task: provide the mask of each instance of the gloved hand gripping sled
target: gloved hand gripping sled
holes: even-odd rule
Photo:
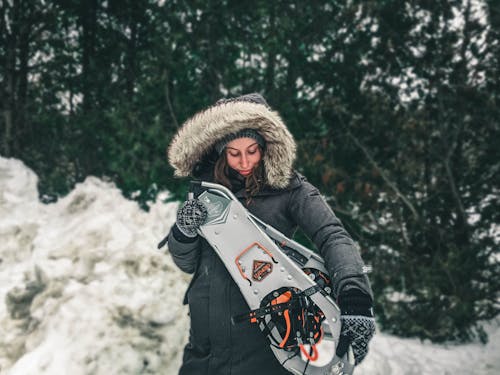
[[[189,197],[198,199],[207,208],[207,218],[198,231],[209,243],[221,259],[239,288],[251,310],[249,313],[233,318],[234,323],[247,319],[257,324],[270,340],[270,346],[279,362],[288,370],[294,374],[324,375],[331,374],[352,374],[354,367],[354,360],[350,351],[341,359],[334,354],[339,340],[341,326],[340,311],[338,307],[329,295],[330,281],[322,258],[310,250],[295,242],[249,213],[230,190],[221,185],[205,182],[194,182]]]

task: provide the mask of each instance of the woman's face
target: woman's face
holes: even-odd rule
[[[228,143],[226,147],[226,151],[228,165],[233,169],[237,171],[243,176],[247,176],[251,174],[253,170],[258,164],[262,157],[259,145],[254,139],[245,137],[236,139]]]

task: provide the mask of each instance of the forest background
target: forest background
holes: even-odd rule
[[[174,179],[164,153],[174,133],[189,116],[220,98],[259,91],[284,119],[298,143],[297,169],[319,188],[357,242],[366,262],[372,265],[378,324],[383,330],[403,336],[426,338],[437,342],[488,339],[480,324],[499,315],[500,281],[499,224],[500,210],[500,102],[500,2],[495,0],[405,1],[376,0],[358,1],[288,1],[182,0],[162,1],[110,0],[0,0],[0,155],[21,159],[39,175],[40,198],[47,203],[58,199],[91,174],[114,182],[126,196],[137,201],[145,210],[161,190],[169,190],[175,199],[182,199],[187,180]]]

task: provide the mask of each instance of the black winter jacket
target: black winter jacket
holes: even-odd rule
[[[168,241],[169,251],[178,267],[186,273],[195,273],[186,294],[185,302],[189,304],[189,311],[191,322],[189,341],[185,348],[180,375],[268,375],[289,374],[275,358],[269,346],[269,341],[256,325],[247,322],[231,325],[231,317],[247,312],[249,308],[224,265],[206,241],[199,237],[192,240],[182,235],[174,226],[170,233]],[[371,297],[372,293],[367,276],[364,272],[364,264],[354,243],[317,189],[298,173],[294,173],[287,188],[281,189],[265,189],[255,196],[247,208],[251,213],[292,239],[298,226],[312,240],[325,261],[332,280],[334,297],[347,289],[356,288]],[[244,189],[235,192],[236,196],[244,203]]]

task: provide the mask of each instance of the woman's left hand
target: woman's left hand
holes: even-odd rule
[[[368,352],[368,345],[375,332],[375,320],[373,316],[372,301],[370,297],[355,288],[339,296],[339,306],[341,310],[341,320],[342,324],[340,337],[336,352],[339,357],[343,357],[348,350],[349,346],[352,348],[355,360],[357,366],[366,356]]]

